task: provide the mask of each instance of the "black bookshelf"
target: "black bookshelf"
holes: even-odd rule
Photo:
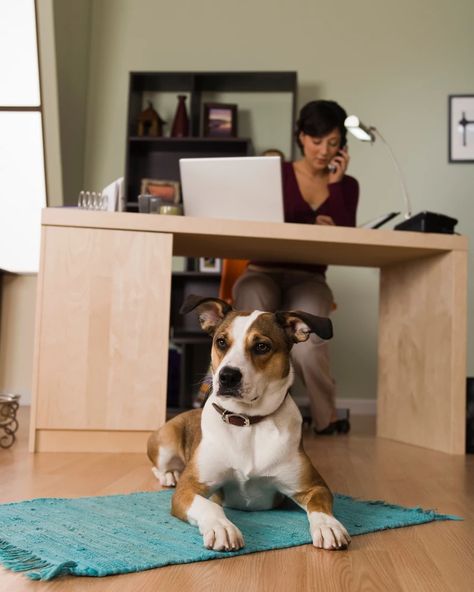
[[[200,137],[202,109],[202,94],[206,92],[244,92],[273,93],[284,92],[292,94],[291,129],[294,129],[296,104],[297,72],[256,72],[130,72],[127,129],[125,178],[127,211],[138,211],[137,199],[143,177],[179,181],[179,158],[231,156],[247,156],[253,154],[252,138],[208,138]],[[139,115],[144,108],[143,97],[144,92],[165,92],[186,93],[190,98],[188,109],[190,124],[190,136],[185,138],[153,137],[137,137],[137,124]]]

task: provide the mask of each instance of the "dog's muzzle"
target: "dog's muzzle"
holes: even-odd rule
[[[224,366],[219,373],[219,395],[230,396],[241,396],[240,389],[242,379],[242,375],[241,371],[237,368],[229,366]]]

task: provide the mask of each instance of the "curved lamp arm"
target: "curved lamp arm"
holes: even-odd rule
[[[412,214],[411,205],[404,178],[398,162],[390,146],[379,131],[373,126],[367,126],[362,123],[357,116],[351,115],[345,118],[344,124],[347,130],[351,132],[359,140],[373,144],[377,136],[379,137],[386,147],[389,153],[399,177],[405,204],[405,219],[411,218]]]
[[[371,126],[369,129],[376,135],[379,137],[386,147],[391,157],[393,163],[398,174],[404,198],[406,212],[404,217],[407,219],[411,218],[412,214],[411,204],[403,175],[401,169],[397,160],[390,146],[379,131],[375,127]]]

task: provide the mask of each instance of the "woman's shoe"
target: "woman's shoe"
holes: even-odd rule
[[[331,435],[335,433],[346,434],[350,431],[350,423],[348,419],[338,419],[338,420],[331,422],[325,429],[319,430],[314,429],[314,432],[318,435]]]

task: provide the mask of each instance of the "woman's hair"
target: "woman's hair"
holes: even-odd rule
[[[297,121],[295,134],[297,143],[302,152],[302,145],[299,138],[300,133],[302,132],[312,137],[322,137],[330,133],[335,129],[339,130],[341,137],[341,148],[345,146],[347,141],[346,137],[347,133],[344,123],[347,116],[346,112],[339,104],[334,101],[324,100],[316,100],[308,103],[302,107]]]

